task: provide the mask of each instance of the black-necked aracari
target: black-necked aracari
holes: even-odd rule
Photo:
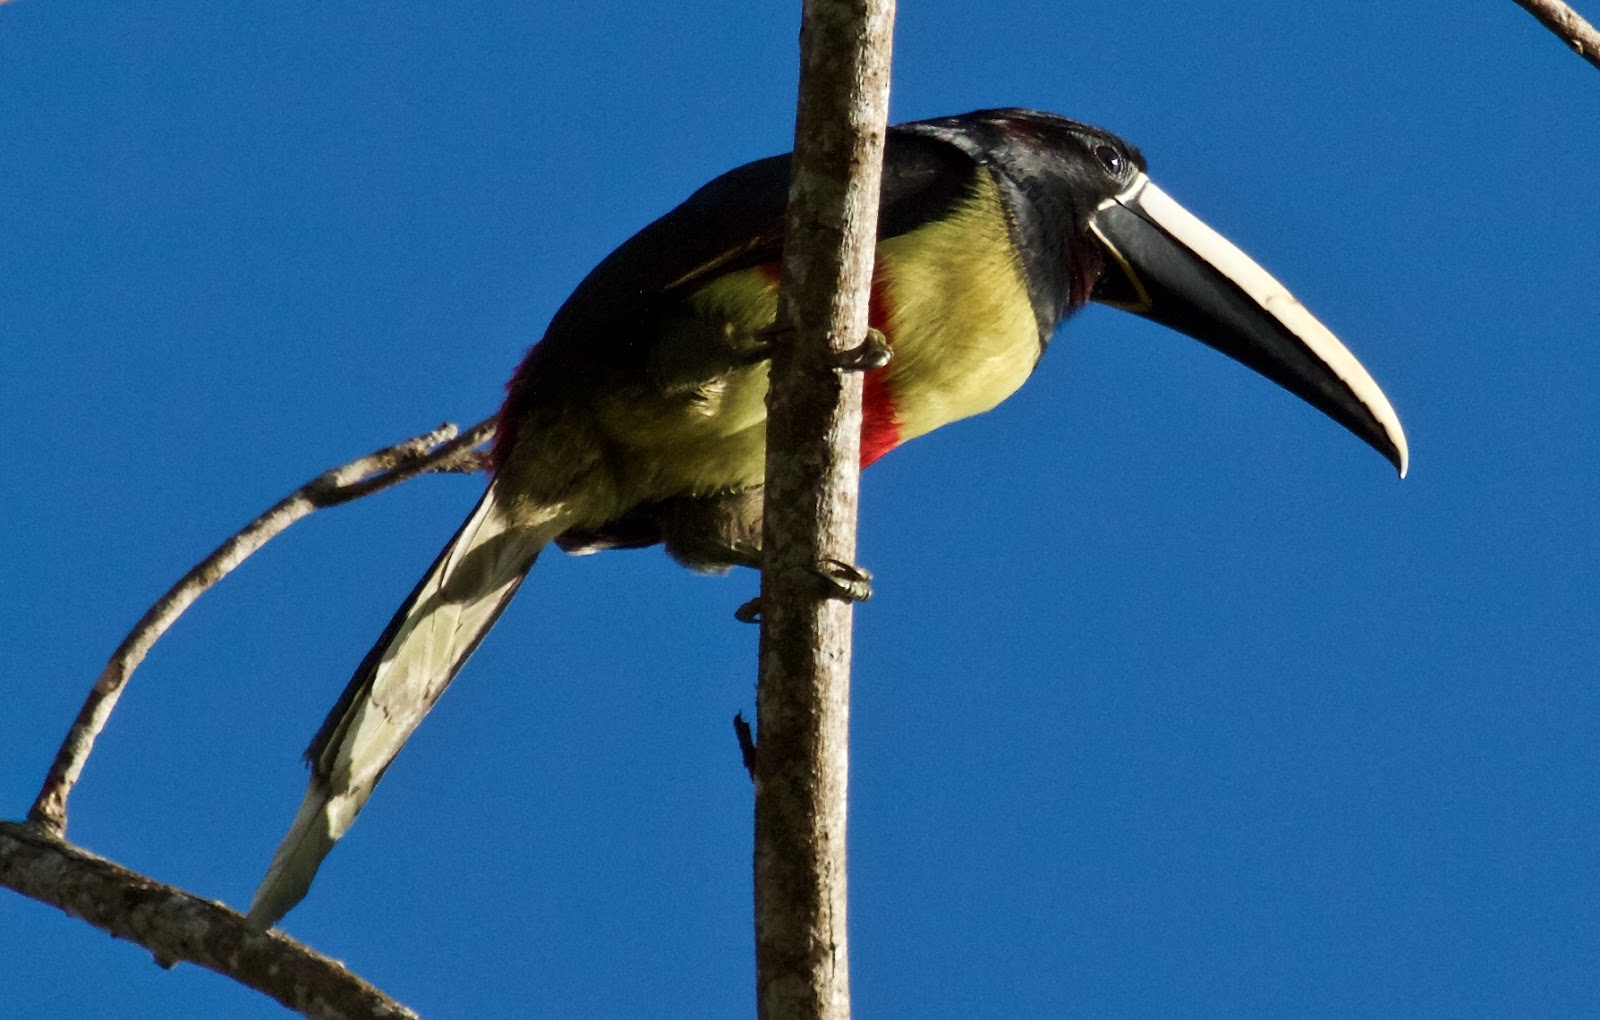
[[[513,376],[500,414],[490,483],[484,495],[371,649],[310,747],[310,790],[252,903],[250,922],[265,929],[301,899],[325,854],[346,831],[394,756],[513,596],[540,551],[550,542],[573,552],[661,543],[683,564],[704,571],[759,564],[767,378],[766,355],[773,333],[790,157],[778,155],[731,170],[622,244],[577,286]],[[1283,386],[1336,420],[1406,471],[1406,443],[1398,419],[1379,387],[1340,342],[1261,267],[1151,184],[1140,152],[1110,133],[1051,114],[1002,108],[900,125],[888,131],[869,318],[893,355],[865,376],[862,464],[942,425],[991,409],[1023,385],[1061,320],[1092,299],[1126,309],[1199,339]]]

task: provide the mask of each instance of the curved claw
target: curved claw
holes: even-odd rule
[[[872,594],[871,573],[858,565],[829,557],[810,569],[824,584],[823,596],[860,603],[868,601]]]
[[[834,366],[843,371],[869,371],[883,368],[892,360],[893,350],[885,334],[877,328],[868,327],[865,338],[855,347],[835,353],[833,357]],[[793,327],[773,325],[759,331],[749,349],[749,361],[754,362],[770,358],[772,345],[781,338],[791,337],[794,332]]]
[[[856,603],[862,603],[870,600],[872,593],[872,574],[858,565],[833,558],[828,558],[806,569],[817,581],[817,594],[824,598],[835,598]],[[754,624],[761,622],[762,600],[759,596],[740,605],[734,612],[735,619],[741,623]]]
[[[865,338],[861,344],[854,348],[836,353],[835,363],[838,368],[848,371],[868,371],[883,368],[892,360],[893,352],[885,335],[878,329],[869,327]]]

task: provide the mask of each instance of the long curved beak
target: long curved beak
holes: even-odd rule
[[[1089,225],[1106,250],[1107,265],[1093,299],[1129,311],[1196,338],[1272,380],[1328,415],[1391,460],[1403,478],[1408,468],[1408,447],[1400,421],[1381,389],[1350,351],[1275,279],[1230,242],[1193,216],[1141,174],[1130,188],[1099,205]]]

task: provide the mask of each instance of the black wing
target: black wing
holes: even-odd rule
[[[652,319],[717,275],[775,261],[781,256],[791,157],[786,154],[743,165],[706,184],[673,210],[633,235],[594,268],[557,311],[541,341],[530,351],[511,380],[500,417],[495,456],[502,459],[528,415],[559,406],[563,392],[640,358],[639,338],[650,336]],[[887,140],[879,220],[879,238],[901,235],[942,214],[970,189],[979,163],[973,155],[949,141],[891,127]]]
[[[678,296],[719,275],[779,259],[781,252],[792,157],[786,154],[743,165],[709,182],[677,207],[638,232],[599,263],[555,314],[540,346],[592,343],[620,326],[646,316],[662,299]],[[974,158],[946,141],[891,128],[887,138],[878,237],[894,237],[938,216],[968,191],[976,166]]]

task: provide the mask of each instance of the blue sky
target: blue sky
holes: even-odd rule
[[[944,3],[901,9],[892,95],[896,120],[1023,104],[1106,125],[1143,147],[1158,184],[1264,264],[1356,351],[1396,403],[1412,442],[1410,479],[1293,398],[1197,344],[1107,308],[1068,322],[1028,387],[998,411],[909,444],[866,474],[861,545],[878,593],[858,614],[852,772],[852,971],[861,1016],[929,1018],[1130,1015],[1568,1015],[1599,1011],[1600,517],[1600,336],[1600,77],[1512,4]],[[0,8],[0,400],[9,447],[0,524],[0,816],[20,817],[67,722],[121,633],[191,562],[256,512],[321,469],[446,420],[478,421],[568,290],[614,245],[724,168],[790,147],[797,16],[791,5],[705,4],[104,4],[19,0]],[[429,1016],[750,1016],[749,796],[728,719],[752,710],[755,632],[731,621],[755,577],[696,578],[654,551],[543,559],[504,620],[400,759],[287,928]],[[302,794],[300,751],[373,637],[477,496],[479,480],[439,477],[305,521],[215,590],[159,645],[125,697],[73,801],[70,835],[91,849],[207,896],[243,906]],[[0,895],[0,993],[15,1016],[280,1017],[278,1006],[193,967],[161,972],[139,951],[11,894]]]

